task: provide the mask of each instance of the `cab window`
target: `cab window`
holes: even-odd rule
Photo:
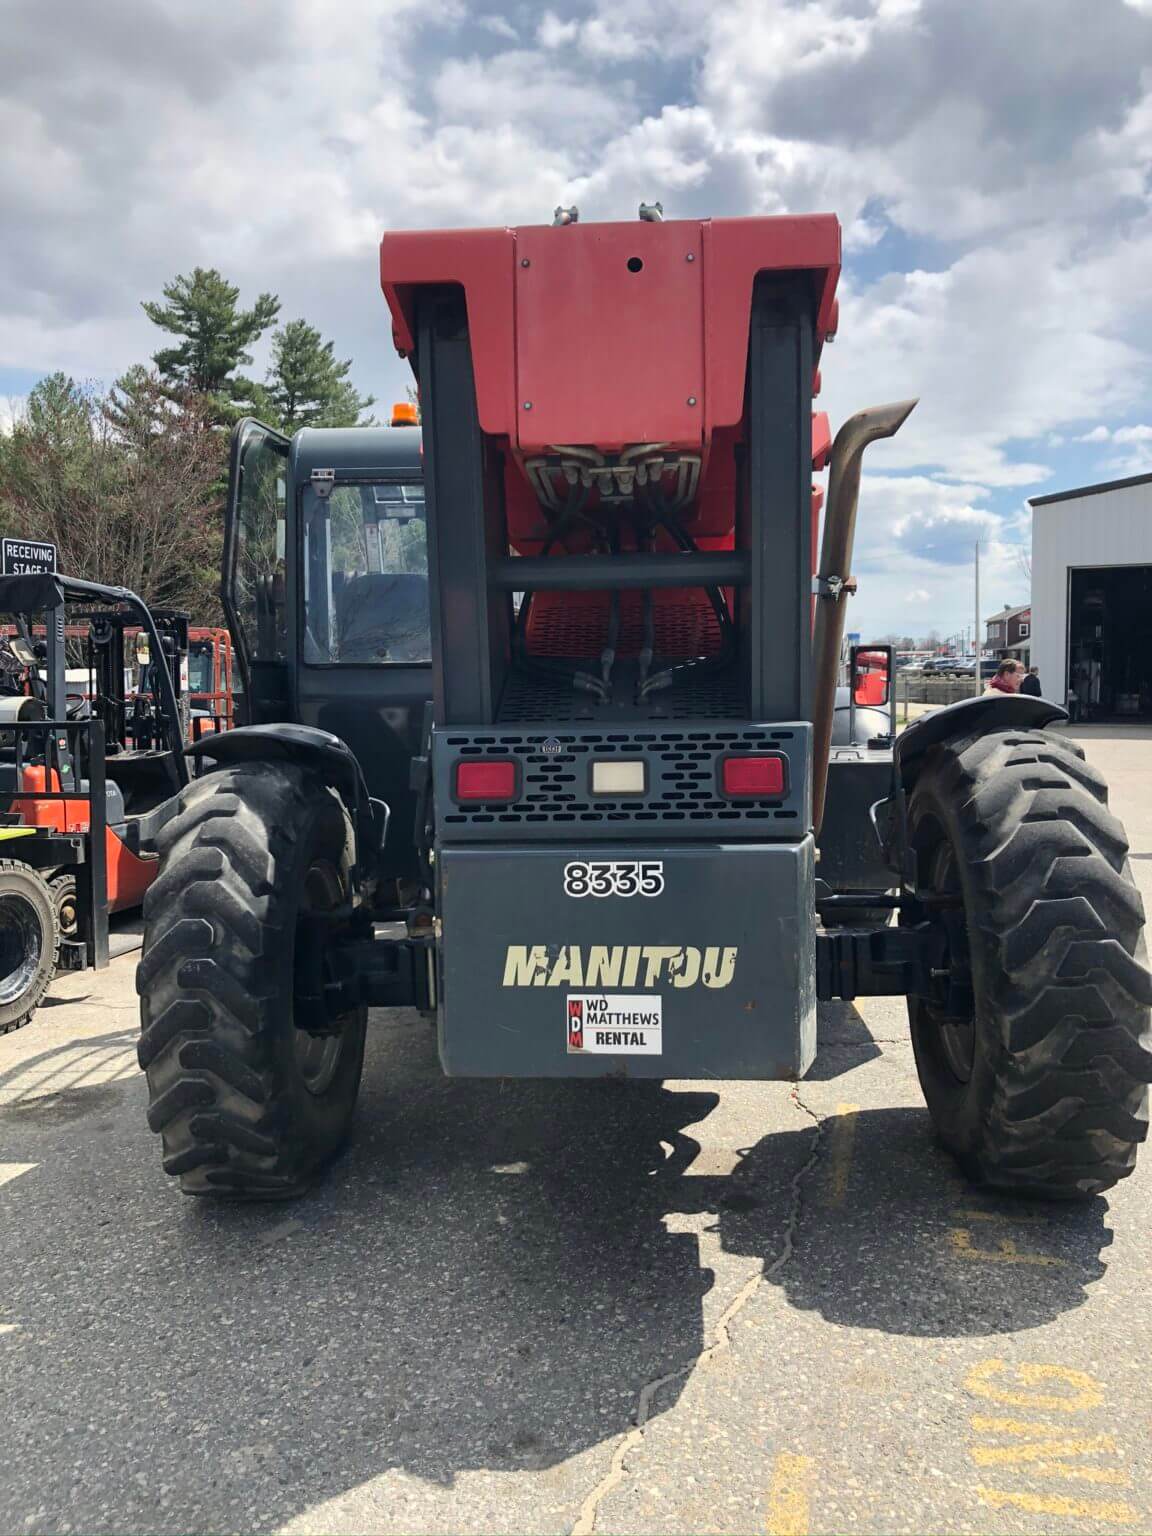
[[[257,423],[241,423],[235,444],[229,499],[230,533],[226,550],[226,585],[233,627],[249,660],[256,662],[279,662],[286,659],[285,556],[285,493],[289,439]]]
[[[314,665],[427,663],[431,658],[426,527],[423,485],[418,479],[337,485],[324,497],[311,484],[302,493],[304,608],[303,661]]]

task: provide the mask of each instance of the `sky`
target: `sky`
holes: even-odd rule
[[[1027,599],[1028,496],[1152,469],[1152,0],[590,0],[551,7],[504,0],[200,0],[0,0],[0,422],[46,372],[107,381],[160,344],[139,303],[195,264],[220,267],[249,301],[265,289],[281,295],[284,319],[304,315],[354,361],[354,382],[386,404],[405,388],[378,285],[376,247],[386,228],[550,222],[555,205],[577,203],[583,220],[634,219],[639,201],[661,200],[668,218],[835,211],[846,231],[840,333],[824,357],[822,403],[836,424],[860,407],[918,394],[921,403],[897,439],[870,449],[854,565],[860,584],[849,625],[865,634],[953,632],[972,622],[973,545],[981,540],[984,612]]]

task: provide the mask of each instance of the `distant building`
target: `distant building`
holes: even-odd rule
[[[1006,607],[986,620],[985,649],[1002,658],[1013,657],[1030,666],[1032,605],[1014,607]]]
[[[1152,718],[1152,472],[1031,499],[1033,521],[1031,658],[1038,667],[1044,695],[1069,705],[1077,719]]]

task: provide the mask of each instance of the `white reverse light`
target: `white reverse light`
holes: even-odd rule
[[[643,795],[646,787],[645,761],[641,760],[633,761],[606,760],[592,762],[591,777],[592,794],[598,796]]]

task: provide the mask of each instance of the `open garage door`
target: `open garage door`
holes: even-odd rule
[[[1068,677],[1076,716],[1081,719],[1152,718],[1152,565],[1074,568],[1069,573]]]

